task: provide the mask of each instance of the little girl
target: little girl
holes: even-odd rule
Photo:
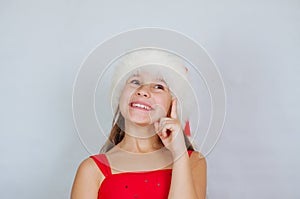
[[[187,96],[191,91],[187,76],[188,70],[177,56],[165,51],[154,49],[144,49],[128,53],[117,63],[112,83],[112,104],[116,113],[113,122],[113,126],[109,138],[101,150],[101,154],[92,156],[83,161],[79,167],[74,182],[71,195],[71,199],[127,199],[131,198],[150,199],[206,199],[206,163],[204,158],[199,152],[195,151],[189,140],[183,131],[181,121],[188,117],[188,109],[193,106]]]

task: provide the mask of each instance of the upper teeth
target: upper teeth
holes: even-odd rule
[[[132,106],[135,107],[144,108],[142,109],[150,110],[150,107],[140,104],[133,103]]]

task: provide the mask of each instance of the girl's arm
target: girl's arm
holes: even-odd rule
[[[206,162],[203,156],[202,156],[197,152],[193,152],[189,158],[184,139],[184,135],[181,126],[177,113],[177,101],[175,98],[172,102],[170,117],[162,118],[154,124],[157,133],[166,148],[170,150],[173,156],[173,165],[171,185],[169,193],[169,199],[180,199],[184,198],[189,199],[205,199],[206,195]]]
[[[103,176],[101,176],[101,173],[97,167],[97,166],[91,158],[88,158],[81,163],[78,169],[73,185],[71,195],[71,199],[97,199],[98,197],[98,192],[101,180],[102,180]]]
[[[194,151],[189,158],[187,153],[181,156],[176,160],[174,160],[171,185],[169,193],[169,199],[180,199],[184,198],[191,199],[206,199],[206,162],[204,157],[198,152]]]

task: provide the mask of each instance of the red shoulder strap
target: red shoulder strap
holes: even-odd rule
[[[188,153],[189,157],[190,157],[193,151],[194,150],[188,150]]]
[[[111,175],[112,175],[110,165],[109,167],[109,163],[105,155],[106,154],[97,154],[99,155],[90,156],[90,158],[92,158],[94,160],[98,167],[105,177],[107,177]]]

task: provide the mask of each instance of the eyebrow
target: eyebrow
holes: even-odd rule
[[[156,75],[159,77],[155,78],[157,81],[164,83],[167,87],[168,86],[167,82],[165,80],[161,75]],[[139,71],[137,70],[138,71],[134,71],[136,72],[132,74],[128,79],[130,79],[134,77],[140,77]]]
[[[136,72],[130,73],[132,74],[128,77],[130,78],[135,77],[139,77],[140,76],[139,71],[139,70],[134,71]]]

